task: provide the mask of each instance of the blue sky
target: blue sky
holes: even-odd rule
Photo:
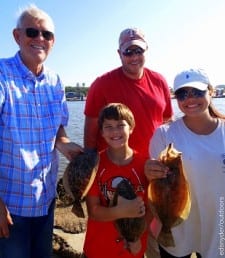
[[[191,67],[201,67],[205,69],[214,85],[225,84],[225,28],[225,0],[219,0],[104,0],[35,0],[31,1],[21,0],[2,0],[0,7],[1,18],[0,27],[0,57],[8,57],[14,55],[18,48],[12,37],[12,30],[15,26],[18,8],[23,7],[30,3],[35,4],[50,14],[56,25],[56,42],[46,64],[59,73],[65,85],[75,86],[77,82],[84,83],[88,86],[99,75],[120,65],[120,60],[117,53],[119,33],[127,27],[139,27],[145,32],[149,45],[149,50],[147,56],[146,66],[163,74],[169,85],[172,85],[174,77],[180,70]]]

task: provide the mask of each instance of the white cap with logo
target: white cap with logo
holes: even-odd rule
[[[203,69],[188,69],[190,70],[185,70],[180,73],[177,74],[174,80],[174,92],[181,88],[186,87],[191,87],[196,88],[203,91],[207,89],[208,85],[209,83],[210,85],[209,79],[207,75]]]

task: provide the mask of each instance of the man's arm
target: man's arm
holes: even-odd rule
[[[87,150],[96,150],[97,146],[97,137],[99,128],[98,127],[98,118],[95,118],[87,116],[85,117],[84,130],[84,148]]]
[[[78,153],[83,152],[83,148],[77,144],[73,142],[72,143],[66,134],[66,132],[63,126],[61,125],[57,133],[55,146],[68,160],[72,160],[72,158],[78,154]]]

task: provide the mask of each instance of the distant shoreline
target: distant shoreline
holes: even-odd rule
[[[212,96],[212,98],[225,98],[225,95],[221,95],[219,96]],[[173,95],[171,95],[171,99],[175,99],[177,98]]]

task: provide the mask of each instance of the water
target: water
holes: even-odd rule
[[[85,101],[68,101],[68,107],[70,116],[68,125],[65,129],[67,134],[71,140],[71,141],[75,142],[80,145],[83,146],[83,138],[84,118],[84,111]],[[60,162],[59,173],[59,177],[61,177],[64,171],[67,164],[68,164],[68,160],[63,156],[60,153]]]
[[[85,101],[69,101],[67,102],[68,104],[69,114],[70,114],[68,127],[66,127],[66,131],[68,136],[70,137],[72,141],[74,141],[79,144],[83,146],[83,136],[84,118],[84,111]]]
[[[83,132],[84,120],[84,116],[83,112],[84,112],[85,101],[68,101],[68,105],[70,117],[68,126],[66,129],[67,134],[70,138],[73,141],[83,146]],[[213,98],[213,103],[219,111],[225,114],[225,98]],[[65,168],[65,167],[68,162],[65,158],[60,155],[60,167],[59,176],[61,176]],[[182,114],[177,105],[177,101],[174,99],[172,99],[172,103],[174,110],[175,117],[179,117],[183,115]]]

